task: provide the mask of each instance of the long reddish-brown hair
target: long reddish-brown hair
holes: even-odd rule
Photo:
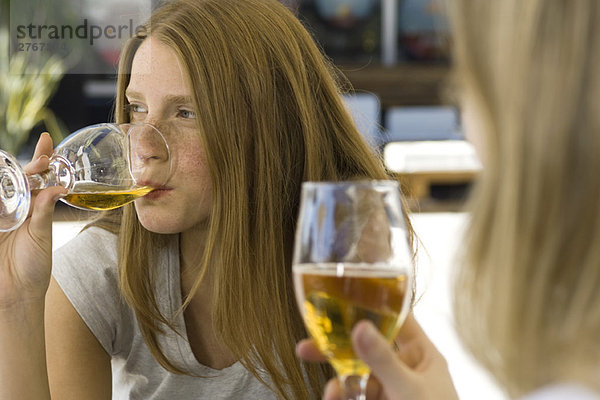
[[[307,336],[293,293],[291,258],[302,181],[341,180],[358,177],[378,179],[388,178],[382,161],[361,137],[342,101],[339,82],[343,82],[323,56],[303,26],[284,6],[273,0],[177,0],[166,4],[155,12],[147,26],[149,34],[175,51],[190,80],[198,119],[198,131],[206,151],[213,187],[211,216],[203,268],[215,267],[215,306],[213,312],[214,329],[224,345],[260,380],[262,370],[270,376],[272,390],[282,399],[302,399],[320,397],[324,383],[331,375],[329,367],[302,364],[295,355],[295,342]],[[170,317],[159,313],[152,280],[153,248],[161,244],[161,236],[145,230],[139,223],[133,206],[129,205],[112,217],[120,226],[120,283],[124,297],[134,309],[146,342],[158,362],[171,372],[182,373],[163,353],[157,340],[161,323],[170,325]],[[129,42],[122,53],[119,70],[116,115],[118,122],[127,121],[125,90],[128,84],[132,58],[145,36],[141,34]],[[193,288],[198,288],[201,279],[199,275]],[[106,226],[112,216],[107,216],[102,223]]]

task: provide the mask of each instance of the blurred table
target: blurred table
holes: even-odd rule
[[[474,181],[477,175],[477,171],[419,171],[417,172],[396,172],[392,175],[400,182],[403,189],[403,193],[410,198],[417,199],[423,199],[431,196],[431,187],[434,185],[447,185],[468,184]]]
[[[430,197],[432,185],[460,185],[469,184],[475,180],[481,168],[480,163],[474,148],[469,142],[462,140],[441,140],[439,141],[398,142],[390,142],[384,147],[383,154],[386,167],[394,177],[400,181],[404,193],[408,199],[418,202]]]

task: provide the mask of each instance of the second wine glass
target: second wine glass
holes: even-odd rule
[[[348,399],[364,400],[367,382],[370,372],[368,366],[355,355],[351,342],[351,333],[355,324],[361,320],[370,320],[390,342],[397,334],[410,308],[413,276],[412,258],[402,209],[399,186],[395,181],[361,181],[357,182],[307,182],[303,184],[299,218],[296,234],[293,262],[294,285],[298,302],[306,327],[319,348],[337,372]]]

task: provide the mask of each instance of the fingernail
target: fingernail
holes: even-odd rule
[[[37,160],[35,161],[38,161],[44,158],[46,159],[50,159],[49,158],[47,155],[43,154],[44,155],[39,156]]]

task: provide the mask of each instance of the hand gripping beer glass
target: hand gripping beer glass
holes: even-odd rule
[[[73,133],[59,144],[50,158],[49,169],[40,174],[26,175],[12,155],[0,150],[0,231],[10,231],[19,227],[27,217],[31,201],[31,191],[59,185],[68,189],[67,195],[61,200],[73,207],[96,210],[108,210],[122,206],[164,185],[170,176],[171,166],[171,158],[168,144],[162,133],[154,125],[143,123],[131,123],[119,124],[103,123],[82,128]]]
[[[321,351],[327,358],[336,371],[342,383],[348,399],[364,400],[370,369],[355,355],[351,342],[351,331],[357,322],[364,319],[371,321],[390,342],[397,334],[410,308],[413,277],[412,255],[408,241],[407,231],[403,215],[399,186],[395,181],[355,181],[351,182],[307,182],[303,184],[298,224],[296,233],[293,266],[295,292],[307,329]]]

